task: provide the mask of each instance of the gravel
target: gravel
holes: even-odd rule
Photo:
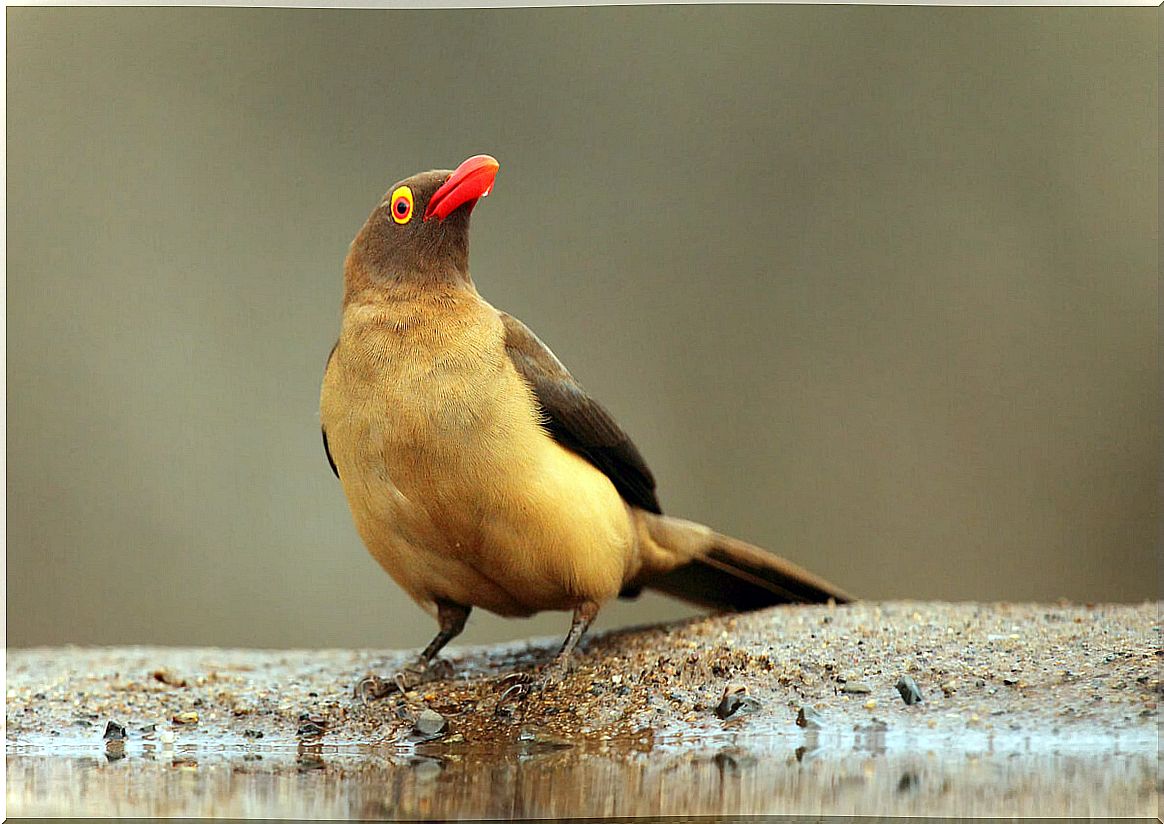
[[[449,651],[456,677],[366,705],[353,698],[353,685],[369,673],[390,677],[415,651],[273,651],[128,647],[8,650],[6,709],[10,815],[108,815],[103,803],[115,804],[119,815],[223,815],[257,809],[269,817],[311,817],[310,811],[232,798],[229,786],[207,795],[209,807],[187,792],[161,803],[171,775],[154,769],[160,762],[210,780],[209,764],[221,762],[276,782],[307,770],[337,784],[324,816],[352,814],[341,802],[371,792],[355,778],[366,773],[382,785],[401,766],[382,754],[402,747],[471,783],[414,808],[398,796],[388,806],[416,816],[492,817],[505,814],[472,788],[520,779],[502,766],[574,755],[551,782],[559,798],[548,796],[524,810],[529,815],[587,814],[585,795],[574,810],[560,807],[576,781],[601,779],[620,800],[594,814],[766,813],[1005,814],[1022,809],[1041,814],[1154,815],[1159,794],[1155,773],[1161,653],[1159,605],[975,604],[892,602],[831,606],[795,606],[608,633],[585,640],[573,671],[561,684],[517,701],[503,701],[496,680],[509,672],[534,670],[552,655],[561,639]],[[635,790],[646,779],[641,760],[645,754],[681,773],[706,763],[766,776],[731,795],[698,796],[700,779],[679,793]],[[119,761],[117,774],[98,771],[85,780],[86,794],[70,788],[72,766],[92,757]],[[815,773],[800,772],[796,792],[759,791],[811,762]],[[968,758],[1001,759],[990,776],[967,772]],[[1064,775],[1062,758],[1078,758],[1086,780]],[[880,767],[854,766],[855,753],[880,752]],[[102,741],[111,724],[126,731],[124,740]],[[861,780],[838,791],[836,781],[851,772]],[[940,778],[948,789],[936,796],[922,791]],[[120,801],[134,781],[136,805]]]

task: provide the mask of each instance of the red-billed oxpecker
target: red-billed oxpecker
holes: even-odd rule
[[[662,515],[653,475],[631,439],[607,411],[584,390],[546,345],[521,321],[492,306],[479,294],[469,273],[469,222],[474,205],[491,191],[499,166],[493,157],[478,154],[451,171],[425,171],[394,184],[351,243],[345,264],[341,332],[326,367],[321,400],[323,438],[328,460],[343,486],[357,530],[370,553],[414,601],[437,618],[440,631],[415,662],[392,679],[401,691],[437,677],[436,654],[461,631],[473,606],[504,616],[526,616],[545,610],[569,610],[574,617],[561,651],[536,683],[551,684],[564,674],[569,656],[602,605],[619,595],[630,597],[647,587],[711,608],[747,610],[783,603],[849,600],[842,590],[785,560],[695,523]]]

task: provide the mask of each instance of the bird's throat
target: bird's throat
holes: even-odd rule
[[[345,291],[343,304],[345,308],[354,303],[396,303],[423,300],[426,296],[444,300],[462,293],[476,297],[478,295],[467,266],[445,259],[422,265],[402,266],[393,261],[370,260],[355,249],[349,255],[344,268]]]

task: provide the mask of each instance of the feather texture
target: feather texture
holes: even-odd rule
[[[655,490],[655,480],[648,466],[631,439],[605,408],[587,394],[547,346],[521,321],[506,313],[499,311],[505,330],[505,350],[517,371],[531,387],[543,414],[546,430],[558,443],[583,457],[607,476],[628,503],[653,513],[662,513]]]

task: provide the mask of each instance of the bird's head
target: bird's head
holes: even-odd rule
[[[423,286],[447,283],[468,282],[468,234],[470,214],[477,201],[491,191],[500,164],[490,155],[477,155],[466,160],[453,171],[437,170],[420,173],[393,184],[352,242],[345,267],[348,294],[365,288],[391,284]]]

